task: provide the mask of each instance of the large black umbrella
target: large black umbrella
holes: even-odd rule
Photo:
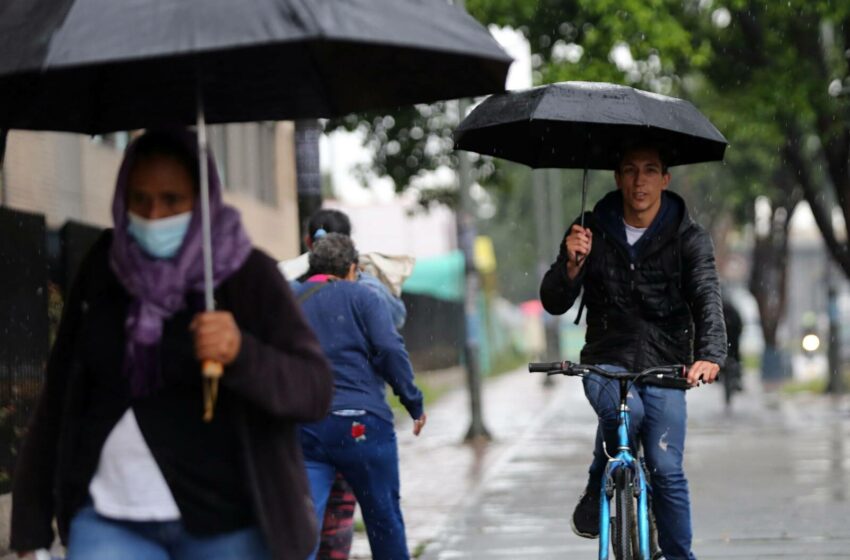
[[[198,124],[207,309],[213,309],[212,273],[206,156],[205,122],[215,123],[329,117],[356,111],[503,91],[510,59],[485,29],[461,9],[440,0],[254,0],[249,3],[227,0],[6,0],[0,4],[0,129],[14,128],[99,133],[148,127],[160,124]],[[216,383],[208,386],[207,417],[211,417]],[[220,369],[205,363],[207,377],[220,376]]]
[[[534,168],[576,168],[585,170],[582,192],[582,217],[585,205],[587,169],[615,169],[622,151],[627,144],[640,140],[656,142],[664,146],[667,165],[675,165],[722,160],[727,143],[723,135],[688,101],[614,84],[589,82],[564,82],[489,96],[460,123],[454,134],[456,148],[494,156],[522,163]]]
[[[195,121],[198,95],[203,99],[206,122],[213,123],[328,117],[364,110],[504,91],[505,74],[511,61],[485,29],[461,9],[441,0],[253,0],[247,3],[230,0],[6,0],[0,4],[0,127],[98,133],[147,127],[161,122],[190,124]]]
[[[460,123],[454,134],[456,148],[491,155],[525,164],[535,168],[615,169],[620,151],[626,142],[638,139],[654,140],[664,144],[668,153],[668,166],[722,160],[727,141],[705,116],[687,101],[620,85],[590,82],[564,82],[489,96]]]

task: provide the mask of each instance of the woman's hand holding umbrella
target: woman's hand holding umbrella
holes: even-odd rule
[[[226,311],[199,312],[189,326],[194,335],[196,357],[201,361],[214,361],[227,366],[235,360],[241,347],[241,333],[231,313]]]
[[[226,311],[208,311],[197,314],[190,325],[190,329],[194,335],[196,357],[203,363],[205,398],[205,408],[204,419],[208,421],[212,420],[212,409],[217,397],[217,380],[223,373],[223,367],[233,362],[238,355],[241,348],[241,333],[231,313]]]
[[[568,255],[567,264],[567,272],[568,276],[571,280],[576,278],[592,248],[592,232],[590,228],[584,228],[574,223],[570,232],[565,241],[565,247]]]

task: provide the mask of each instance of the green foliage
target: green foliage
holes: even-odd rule
[[[730,141],[725,163],[674,169],[673,187],[684,194],[700,219],[729,214],[740,224],[751,219],[753,198],[766,194],[775,206],[793,207],[804,180],[817,193],[807,193],[810,203],[837,200],[850,218],[850,95],[834,95],[842,90],[850,94],[850,3],[824,0],[584,0],[466,0],[466,9],[482,23],[513,27],[523,33],[530,43],[535,84],[569,80],[594,80],[616,82],[689,99],[708,116]],[[456,164],[450,135],[460,118],[456,102],[401,109],[388,118],[383,115],[358,115],[330,125],[365,131],[367,144],[375,150],[372,171],[391,178],[400,192],[425,171]],[[496,216],[478,226],[496,242],[501,287],[519,298],[536,291],[534,210],[529,178],[503,162],[475,156],[473,160],[474,178],[489,190],[499,206]],[[454,200],[452,184],[423,198],[424,204]],[[564,216],[570,221],[577,211],[566,207],[578,197],[564,196]],[[789,147],[797,151],[807,169],[789,160]],[[610,187],[609,178],[598,180]]]

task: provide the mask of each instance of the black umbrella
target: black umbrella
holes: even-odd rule
[[[510,60],[487,31],[464,11],[441,0],[254,0],[249,3],[227,0],[7,0],[0,5],[0,129],[14,128],[99,133],[177,123],[198,125],[207,309],[213,309],[211,252],[206,159],[206,122],[216,123],[330,117],[357,111],[502,91]],[[206,417],[211,417],[216,385],[210,382]],[[210,378],[221,374],[221,367],[205,369]]]
[[[615,84],[587,82],[564,82],[489,96],[460,123],[454,134],[456,148],[494,156],[522,163],[534,168],[576,168],[585,170],[582,192],[582,217],[585,209],[587,169],[615,169],[622,151],[627,144],[637,141],[655,142],[664,146],[666,163],[671,166],[692,163],[722,160],[728,142],[706,117],[687,101]]]
[[[160,122],[194,124],[199,93],[203,100],[207,123],[330,117],[358,111],[503,91],[506,72],[511,61],[486,30],[465,12],[443,0],[254,0],[248,3],[229,0],[136,0],[130,3],[111,0],[7,0],[0,4],[0,127],[98,133],[149,127]]]

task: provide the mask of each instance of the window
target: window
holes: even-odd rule
[[[218,169],[226,190],[246,194],[267,205],[274,206],[278,205],[277,188],[275,173],[275,159],[276,125],[272,122],[219,125],[209,127],[209,145],[216,158]]]

